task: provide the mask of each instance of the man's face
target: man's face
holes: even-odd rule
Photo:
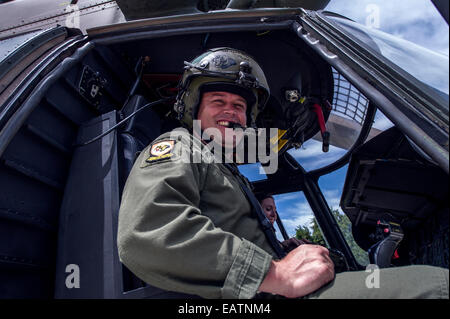
[[[277,212],[274,200],[273,199],[269,197],[270,198],[266,198],[261,202],[261,206],[266,216],[272,224],[276,221],[277,217]]]
[[[200,105],[197,119],[201,121],[201,129],[205,130],[208,128],[217,128],[220,132],[222,136],[222,144],[225,144],[225,129],[231,126],[232,123],[237,123],[245,127],[247,119],[246,117],[247,105],[246,100],[240,96],[232,93],[224,92],[207,92],[203,94]]]

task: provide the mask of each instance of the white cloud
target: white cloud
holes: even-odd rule
[[[275,196],[275,200],[279,214],[287,233],[291,237],[295,236],[295,231],[298,226],[311,226],[311,221],[314,216],[314,214],[309,204],[301,191],[296,193],[292,193]],[[339,209],[340,212],[343,213],[339,206],[341,194],[340,189],[329,189],[322,192],[328,204],[331,209]]]
[[[322,143],[311,139],[304,143],[302,147],[298,149],[292,149],[288,151],[303,167],[304,169],[308,171],[322,167],[323,167],[334,162],[343,156],[346,152],[346,150],[330,145],[328,152],[324,153],[322,150]]]
[[[279,211],[280,216],[287,233],[291,237],[295,236],[295,230],[298,226],[303,225],[310,226],[310,223],[314,215],[309,205],[305,200],[300,202],[296,202],[291,206],[283,211]]]
[[[322,150],[322,146],[320,142],[313,140],[309,140],[304,143],[302,147],[298,149],[294,149],[289,151],[291,155],[295,157],[297,159],[301,159],[314,157],[322,155],[323,151]]]
[[[323,191],[323,194],[331,210],[332,209],[338,209],[342,214],[343,212],[338,204],[340,204],[341,192],[339,189],[333,189],[331,190],[327,190]]]
[[[325,10],[336,12],[364,25],[369,14],[365,9],[370,5],[374,4],[379,7],[379,17],[381,30],[428,48],[434,51],[442,53],[448,56],[449,52],[449,31],[448,26],[430,0],[401,0],[393,1],[371,0],[362,0],[358,1],[348,0],[339,0],[335,1],[331,1]]]
[[[290,201],[299,199],[300,196],[299,193],[289,193],[285,194],[279,195],[274,196],[277,204],[279,205],[284,203],[286,202],[290,202]]]

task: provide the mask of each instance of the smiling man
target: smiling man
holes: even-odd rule
[[[207,92],[203,94],[199,109],[198,118],[201,122],[202,131],[211,127],[215,127],[219,129],[223,136],[225,136],[225,129],[230,128],[232,124],[237,123],[241,126],[246,126],[246,119],[247,101],[239,95],[226,92]]]
[[[305,296],[323,298],[359,298],[365,292],[365,296],[381,298],[391,297],[445,296],[444,286],[448,288],[448,274],[439,269],[425,268],[420,270],[421,277],[428,286],[425,295],[420,285],[408,281],[418,275],[414,269],[397,272],[384,272],[382,284],[386,290],[368,291],[365,285],[367,273],[356,272],[334,278],[334,267],[327,248],[317,245],[303,244],[286,254],[274,236],[270,223],[265,217],[248,181],[238,171],[235,164],[186,161],[182,154],[189,154],[191,159],[201,153],[203,158],[214,156],[203,133],[209,129],[220,133],[211,137],[217,145],[219,136],[225,149],[236,146],[240,141],[226,142],[222,136],[235,127],[253,127],[258,114],[263,108],[269,96],[269,89],[264,73],[254,59],[240,51],[228,48],[211,49],[187,65],[174,108],[184,128],[163,134],[142,151],[135,163],[124,188],[119,216],[118,245],[120,259],[132,272],[147,283],[165,290],[208,298],[253,298],[261,293],[275,294],[292,298]],[[193,120],[200,120],[201,133],[195,133]],[[400,284],[393,286],[388,283],[395,278]],[[334,285],[324,286],[332,280]]]
[[[182,156],[187,153],[191,159],[198,154],[215,156],[207,146],[213,140],[226,148],[235,146],[239,141],[235,141],[226,145],[225,137],[227,130],[237,127],[253,126],[256,116],[263,107],[269,95],[269,90],[264,74],[258,64],[245,53],[233,49],[221,48],[208,51],[187,65],[175,107],[183,127],[162,135],[144,150],[136,161],[125,186],[119,216],[118,247],[121,260],[132,272],[151,285],[170,291],[210,298],[251,298],[255,296],[276,255],[253,213],[252,207],[241,187],[241,183],[250,184],[238,173],[235,164],[211,163],[188,161]],[[200,132],[195,133],[194,120],[200,121]],[[216,131],[214,135],[205,134],[206,130]],[[162,152],[155,151],[164,148]]]
[[[241,134],[233,134],[232,128],[236,126],[245,128],[247,120],[247,101],[239,95],[223,91],[214,91],[212,92],[204,92],[202,96],[197,118],[200,122],[201,130],[212,137],[212,139],[219,139],[218,143],[228,148],[232,148],[241,142],[243,135]]]

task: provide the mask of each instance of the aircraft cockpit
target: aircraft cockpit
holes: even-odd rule
[[[117,0],[126,21],[90,28],[84,33],[77,28],[60,26],[0,38],[0,222],[0,276],[5,297],[94,298],[165,298],[165,292],[142,282],[119,262],[116,244],[117,219],[122,191],[137,154],[157,137],[179,125],[173,108],[185,62],[212,48],[230,47],[242,50],[254,57],[263,68],[269,83],[271,95],[264,110],[257,119],[258,127],[277,132],[265,140],[267,150],[276,153],[277,165],[275,172],[268,172],[268,163],[242,161],[239,170],[251,183],[255,194],[271,194],[278,205],[277,236],[280,240],[295,236],[309,236],[337,252],[348,270],[363,270],[370,262],[379,268],[415,264],[427,264],[448,268],[448,172],[448,58],[376,30],[365,27],[335,13],[319,10],[307,1],[308,7],[239,9],[240,1],[232,1],[228,8],[213,10],[178,11],[177,15],[145,18],[139,16],[140,10]],[[82,270],[83,282],[79,289],[67,289],[67,267],[74,264]],[[18,50],[10,50],[12,42]]]

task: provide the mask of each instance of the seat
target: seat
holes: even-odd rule
[[[118,129],[117,134],[111,133],[90,144],[78,147],[74,150],[60,212],[58,231],[58,242],[56,262],[55,291],[54,297],[64,299],[79,298],[197,298],[193,296],[165,291],[148,285],[135,276],[120,262],[117,249],[117,230],[121,193],[128,175],[139,152],[161,133],[161,122],[159,116],[150,108],[139,113]],[[115,125],[118,117],[124,118],[147,103],[143,96],[133,96],[119,114],[116,110],[90,120],[80,126],[77,137],[77,143],[84,142],[102,134]]]
[[[120,193],[122,193],[126,180],[134,164],[135,160],[140,152],[163,132],[171,128],[171,126],[163,126],[159,117],[152,109],[149,108],[140,112],[131,118],[119,132],[119,147],[121,156],[120,179]],[[123,265],[123,275],[124,293],[126,297],[133,298],[199,298],[195,296],[167,291],[148,285],[133,274]],[[135,95],[129,101],[122,110],[122,118],[126,118],[149,102],[143,96]]]
[[[123,187],[130,171],[139,152],[143,150],[147,145],[161,134],[161,122],[158,116],[151,108],[148,108],[138,113],[125,123],[123,127],[119,129],[118,138],[119,136],[119,147],[121,150],[121,160],[120,186],[121,184],[120,192],[122,192]],[[126,118],[134,112],[149,102],[142,95],[134,95],[124,107],[121,111],[122,118]]]

